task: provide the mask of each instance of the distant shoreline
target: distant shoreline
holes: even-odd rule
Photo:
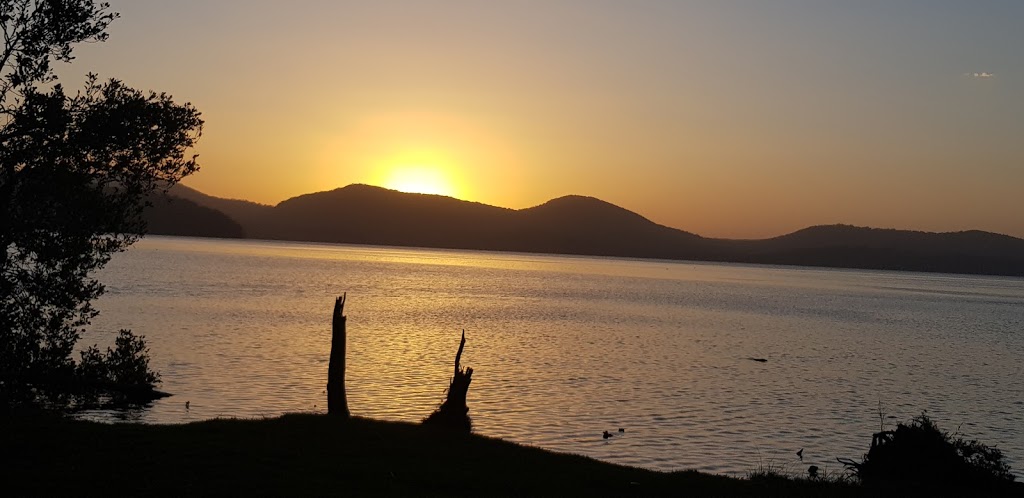
[[[156,198],[146,216],[151,233],[310,242],[610,257],[900,271],[959,274],[1024,276],[1024,239],[980,231],[937,233],[837,225],[815,226],[770,239],[754,240],[713,239],[654,223],[639,214],[590,196],[564,196],[531,208],[514,210],[435,195],[411,194],[359,184],[296,197],[272,207],[251,202],[213,197],[177,184],[169,192],[170,198]]]
[[[891,273],[942,275],[957,277],[969,276],[1019,280],[1024,280],[1024,274],[1012,275],[973,273],[960,273],[936,271],[912,270],[811,265],[807,264],[785,264],[685,259],[651,258],[640,257],[538,252],[491,249],[473,249],[401,245],[367,244],[344,242],[331,242],[279,239],[225,237],[194,235],[183,235],[148,233],[145,237],[161,237],[179,239],[221,240],[228,242],[238,241],[260,243],[302,244],[333,246],[347,246],[361,248],[400,249],[444,251],[464,251],[478,253],[513,254],[583,258],[646,262],[663,262],[677,264],[710,265],[725,265],[758,268],[857,271],[855,272],[872,271]]]

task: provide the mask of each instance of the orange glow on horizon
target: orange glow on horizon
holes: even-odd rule
[[[393,154],[377,161],[372,165],[371,183],[402,192],[439,195],[461,198],[466,195],[465,181],[460,174],[457,162],[449,155],[433,149],[411,148]]]
[[[413,164],[411,165],[396,165],[387,175],[387,179],[382,182],[383,187],[408,193],[414,193],[450,196],[456,196],[456,190],[451,180],[444,170],[435,166],[424,164]]]
[[[320,166],[320,177],[312,179],[312,183],[339,185],[366,183],[404,192],[441,195],[464,199],[479,200],[481,185],[490,185],[498,178],[506,189],[491,202],[501,202],[502,193],[516,189],[515,173],[519,170],[512,148],[500,138],[505,134],[491,132],[487,123],[456,113],[404,110],[372,114],[321,135],[317,161]],[[306,189],[315,190],[317,185]]]

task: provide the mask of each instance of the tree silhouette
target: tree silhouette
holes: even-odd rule
[[[184,155],[200,136],[203,121],[194,106],[176,104],[169,95],[135,90],[116,80],[102,81],[90,73],[83,89],[72,94],[66,93],[51,65],[56,62],[71,63],[75,44],[107,40],[106,27],[117,17],[106,4],[87,0],[0,0],[0,17],[5,41],[0,56],[0,275],[0,407],[67,393],[82,382],[72,354],[84,328],[97,313],[90,303],[103,293],[103,286],[91,275],[141,236],[145,227],[140,215],[150,192],[167,188],[198,169],[195,157]],[[146,360],[144,342],[128,332],[106,356],[90,352],[88,360],[119,359],[106,367],[116,369],[125,364],[138,371],[140,362],[126,360],[125,354]],[[150,389],[156,377],[109,372],[109,379],[149,379]]]
[[[467,396],[469,387],[472,379],[473,369],[468,367],[464,368],[461,365],[461,358],[466,342],[464,329],[455,358],[453,375],[451,379],[446,398],[442,404],[423,421],[425,425],[466,432],[470,432],[472,428],[472,421],[468,413]]]

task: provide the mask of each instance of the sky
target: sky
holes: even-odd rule
[[[834,223],[934,231],[979,229],[1024,236],[1024,1],[877,0],[621,1],[593,0],[425,1],[110,0],[121,17],[109,28],[110,41],[78,46],[74,64],[60,69],[64,86],[80,86],[86,71],[120,79],[135,88],[165,92],[197,106],[207,123],[198,150],[202,170],[183,183],[209,194],[273,204],[294,196],[359,183],[446,195],[511,208],[529,207],[566,194],[591,195],[640,213],[656,222],[711,237],[758,238],[779,235],[812,225]]]

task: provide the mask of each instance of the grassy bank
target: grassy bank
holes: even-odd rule
[[[605,463],[579,456],[560,454],[479,436],[442,433],[416,425],[355,418],[343,423],[320,415],[290,415],[266,420],[217,420],[181,425],[110,425],[53,418],[19,418],[4,420],[3,452],[10,458],[2,470],[6,496],[91,494],[116,495],[324,495],[438,495],[451,496],[522,495],[630,496],[657,495],[688,496],[875,496],[879,491],[832,483],[777,478],[739,479],[689,472],[663,473]]]

